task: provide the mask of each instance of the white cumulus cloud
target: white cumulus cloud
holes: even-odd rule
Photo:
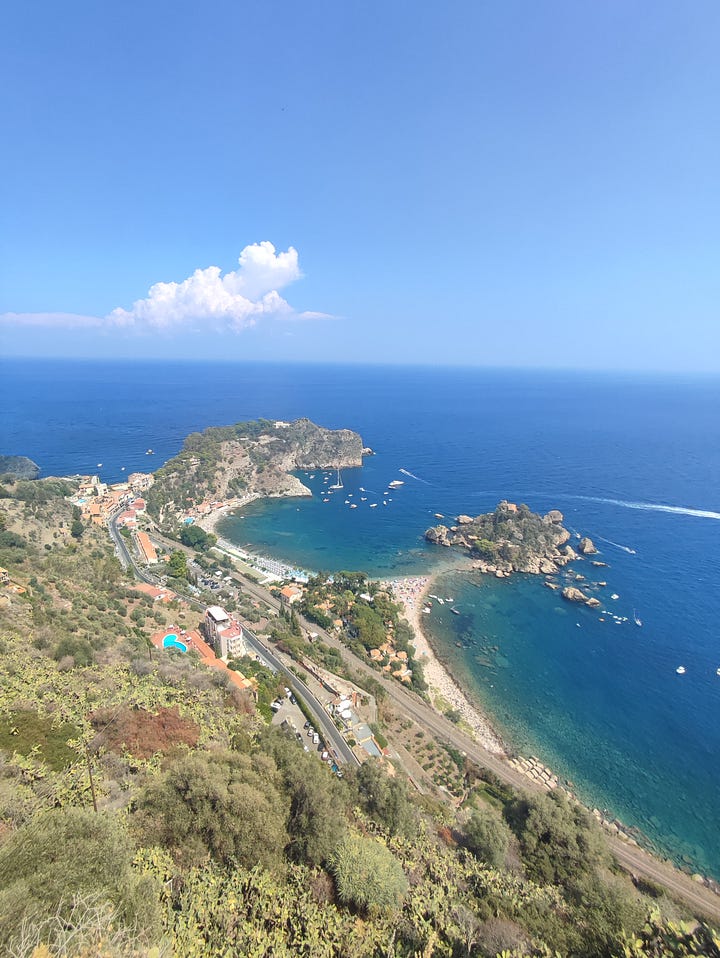
[[[157,282],[150,288],[146,297],[136,300],[129,309],[117,306],[103,319],[64,313],[42,313],[32,314],[10,313],[0,314],[0,321],[15,325],[50,325],[70,327],[98,325],[135,328],[139,330],[170,330],[182,327],[193,329],[209,327],[219,331],[226,329],[238,331],[256,324],[260,319],[313,320],[333,318],[327,314],[315,311],[297,312],[278,292],[303,276],[299,266],[297,251],[292,246],[285,252],[277,252],[272,243],[266,241],[244,247],[239,257],[237,270],[224,273],[216,266],[200,268],[182,282]]]

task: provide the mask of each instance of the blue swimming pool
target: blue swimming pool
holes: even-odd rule
[[[162,644],[163,648],[175,648],[184,653],[187,652],[187,645],[179,640],[176,634],[171,633],[164,636]]]

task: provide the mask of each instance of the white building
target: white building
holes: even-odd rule
[[[211,606],[206,609],[205,618],[205,631],[217,654],[220,658],[241,657],[246,654],[248,650],[242,626],[238,623],[220,606]]]

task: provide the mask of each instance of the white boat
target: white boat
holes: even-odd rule
[[[436,513],[435,512],[434,517],[440,519],[445,518],[444,514]]]
[[[146,455],[152,455],[154,454],[154,450],[151,448],[150,448],[146,450]]]
[[[104,463],[98,463],[96,467],[99,468],[101,468],[103,464]]]
[[[359,491],[361,492],[365,492],[366,491],[364,487],[359,487]]]
[[[345,504],[349,504],[350,500],[348,499],[344,500]]]
[[[676,673],[680,675],[687,673],[685,667],[681,665],[676,669]]]
[[[716,675],[719,676],[720,676],[720,669],[719,667],[716,671]]]
[[[338,468],[337,473],[337,480],[335,484],[328,487],[331,489],[342,489],[343,485],[340,472]]]
[[[438,601],[440,605],[444,605],[445,604],[445,600],[442,598],[438,597],[437,601]]]
[[[615,600],[619,599],[619,595],[615,593],[614,592],[611,596],[611,599]]]
[[[404,485],[404,481],[398,480],[394,480],[388,483],[388,487],[391,489],[395,489],[400,487]]]
[[[376,508],[378,504],[376,503],[374,503],[370,505],[370,508]]]
[[[356,509],[357,508],[357,504],[354,503],[350,505],[351,510],[352,509]]]
[[[361,497],[361,501],[367,501],[367,497]]]
[[[636,626],[641,627],[642,625],[642,621],[637,615],[635,609],[633,609],[633,619]]]
[[[322,501],[326,503],[330,501],[331,500],[327,497],[324,497]]]

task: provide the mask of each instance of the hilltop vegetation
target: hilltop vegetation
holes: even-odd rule
[[[304,418],[288,424],[261,419],[225,427],[213,427],[187,437],[180,453],[155,473],[155,481],[147,496],[148,511],[158,521],[172,526],[182,514],[203,508],[213,502],[222,502],[245,496],[309,495],[309,491],[291,472],[295,470],[360,466],[362,462],[362,441],[359,435],[348,430],[327,430]]]
[[[340,780],[292,739],[268,725],[251,700],[191,655],[152,652],[145,639],[161,620],[192,616],[178,607],[159,611],[143,602],[113,556],[102,527],[83,527],[78,537],[72,536],[73,507],[55,494],[32,502],[14,497],[15,486],[0,503],[0,523],[20,541],[0,548],[0,563],[25,593],[0,588],[0,953],[25,958],[167,956],[210,958],[217,956],[378,956],[588,956],[720,954],[718,941],[704,925],[691,930],[676,923],[684,914],[657,889],[638,890],[616,870],[599,829],[589,815],[562,795],[515,795],[479,769],[466,767],[463,795],[454,803],[418,793],[395,766],[372,760]]]

